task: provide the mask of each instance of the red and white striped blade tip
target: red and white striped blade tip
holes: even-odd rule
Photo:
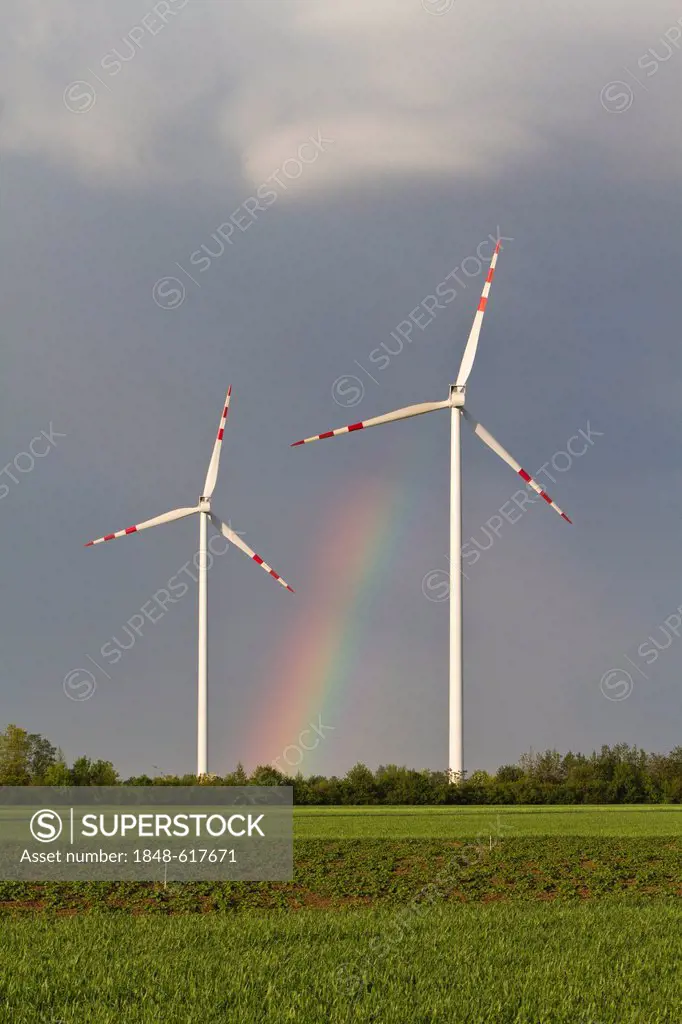
[[[186,517],[199,511],[198,507],[177,509],[159,516],[127,528],[123,530],[112,533],[88,542],[84,546],[93,546],[108,541],[136,533],[142,530]]]
[[[221,450],[224,434],[229,412],[231,392],[231,384],[228,388],[216,438],[209,465],[202,493],[204,497],[210,498],[214,491],[218,475]]]
[[[295,442],[290,445],[292,447],[303,445],[310,442],[322,439],[326,439],[346,433],[364,429],[365,424],[361,422],[353,424],[317,435]]]
[[[572,524],[571,520],[521,465],[488,430],[469,413],[467,409],[463,407],[462,412],[463,416],[479,439],[503,460],[508,465],[567,522]]]
[[[294,589],[273,569],[259,556],[254,552],[252,559],[254,561],[258,564],[285,588],[292,593],[295,593]]]
[[[226,399],[217,436],[217,440],[222,441],[223,439],[224,431],[228,416],[232,388],[230,384],[227,391]]]
[[[293,443],[290,447],[295,447],[318,440],[342,435],[368,428],[414,417],[449,407],[449,399],[444,401],[420,403],[394,410],[385,414],[316,435]]]
[[[531,486],[533,490],[537,493],[567,522],[572,525],[572,521],[559,507],[556,503],[525,470],[522,468],[517,471],[519,476],[527,483]]]
[[[555,502],[548,493],[544,491],[542,487],[528,474],[526,470],[521,467],[516,471],[521,478],[548,504],[567,522],[572,525],[572,521]]]
[[[278,582],[290,592],[295,593],[294,589],[270,566],[258,555],[253,551],[239,535],[213,513],[211,513],[210,518],[213,525],[222,535],[243,552],[248,557],[257,563]]]
[[[467,341],[456,380],[456,386],[461,387],[465,386],[472,370],[476,355],[484,317],[488,302],[491,288],[496,269],[497,261],[502,242],[498,240],[493,255],[469,336]]]

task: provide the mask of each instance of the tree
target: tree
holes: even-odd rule
[[[89,786],[91,783],[91,777],[92,763],[88,757],[82,756],[74,761],[73,765],[70,772],[71,778],[71,785],[76,786]]]
[[[277,786],[290,784],[290,780],[287,779],[282,772],[270,765],[261,765],[256,767],[250,778],[250,784],[264,786]]]
[[[115,786],[120,782],[119,775],[110,761],[99,760],[92,762],[86,755],[75,760],[70,772],[71,784],[75,786]]]
[[[29,785],[31,778],[30,762],[31,740],[26,731],[11,723],[2,734],[0,732],[0,785]]]
[[[31,781],[35,784],[42,784],[47,772],[57,761],[57,749],[45,738],[38,734],[28,734],[28,740],[30,745],[28,758]]]
[[[231,775],[229,784],[226,779],[226,784],[237,786],[244,786],[248,785],[249,780],[243,764],[239,761],[233,774]]]
[[[358,762],[346,775],[344,781],[344,790],[348,793],[344,802],[358,805],[376,803],[377,796],[374,775],[366,765]]]
[[[71,785],[71,774],[64,760],[62,759],[49,766],[44,775],[41,784],[48,786],[60,786],[65,787]]]
[[[436,802],[435,795],[436,790],[431,772],[412,770],[392,764],[385,766],[380,766],[375,773],[375,790],[378,801],[383,804],[392,805],[411,805],[426,804]]]
[[[682,803],[682,746],[666,754],[648,753],[638,747],[622,743],[604,747],[587,755],[570,751],[562,756],[555,749],[524,754],[516,764],[501,766],[494,775],[478,770],[453,781],[450,771],[416,770],[394,764],[379,766],[374,772],[364,764],[356,764],[344,778],[313,775],[305,778],[299,770],[294,779],[270,765],[259,765],[249,777],[241,763],[226,777],[164,774],[154,779],[144,775],[124,780],[126,785],[184,786],[209,785],[244,786],[284,785],[293,787],[295,805],[370,805],[567,804]],[[0,785],[113,786],[122,784],[113,762],[82,756],[69,769],[61,750],[40,734],[32,734],[11,723],[0,735]]]
[[[116,786],[119,782],[119,776],[113,765],[110,761],[98,760],[91,765],[90,774],[90,785],[97,786]]]

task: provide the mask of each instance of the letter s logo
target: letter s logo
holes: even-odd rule
[[[63,824],[61,817],[55,811],[48,809],[44,809],[36,812],[32,817],[30,823],[30,830],[34,838],[40,842],[53,842],[61,835]]]

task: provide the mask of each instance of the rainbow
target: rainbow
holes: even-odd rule
[[[312,548],[313,574],[297,592],[307,597],[283,650],[278,650],[267,678],[274,682],[248,749],[259,764],[272,763],[279,757],[281,769],[295,775],[297,764],[287,764],[282,755],[288,745],[297,745],[300,733],[321,717],[324,724],[334,725],[335,709],[343,698],[347,683],[358,664],[366,637],[367,608],[385,579],[385,569],[405,519],[405,497],[403,485],[378,481],[374,478],[354,485],[352,497],[335,498],[328,514],[321,516],[322,524]],[[314,754],[305,752],[300,769],[309,774]],[[289,751],[286,757],[296,762],[301,754]],[[315,737],[314,733],[304,739],[311,746]]]

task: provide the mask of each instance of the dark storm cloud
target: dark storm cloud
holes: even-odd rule
[[[257,741],[259,721],[269,737],[278,692],[269,672],[293,629],[311,615],[312,541],[345,501],[370,534],[374,529],[358,482],[379,475],[406,488],[416,510],[386,561],[365,618],[356,662],[335,698],[331,732],[315,755],[317,769],[341,770],[357,759],[441,766],[445,756],[447,611],[422,593],[424,575],[447,564],[447,427],[437,416],[292,453],[286,443],[349,419],[332,394],[335,380],[353,373],[364,385],[351,419],[447,395],[477,302],[481,282],[474,278],[425,330],[416,329],[382,374],[366,360],[455,267],[460,266],[497,227],[513,240],[502,254],[470,389],[471,410],[525,464],[539,468],[589,421],[604,437],[550,491],[576,523],[572,529],[538,506],[502,533],[465,584],[466,741],[469,766],[494,766],[532,745],[582,748],[623,738],[659,749],[676,744],[677,678],[682,648],[672,645],[658,672],[621,702],[605,700],[599,680],[679,605],[678,539],[682,484],[677,460],[680,379],[675,264],[679,249],[679,133],[674,129],[682,62],[673,30],[680,13],[664,0],[632,12],[613,2],[552,10],[531,0],[484,10],[461,0],[439,18],[419,3],[168,3],[75,4],[16,3],[5,15],[6,104],[0,140],[4,350],[1,467],[13,461],[50,423],[66,436],[0,499],[6,538],[3,596],[3,718],[49,734],[70,753],[112,757],[125,771],[192,767],[195,713],[195,620],[192,599],[177,603],[85,701],[67,700],[62,681],[113,636],[197,549],[193,529],[183,522],[86,552],[83,541],[198,498],[226,384],[235,390],[217,494],[222,513],[297,587],[291,602],[235,552],[217,562],[210,577],[212,762],[216,770],[281,754]],[[512,474],[476,441],[465,437],[464,537],[477,536],[517,487]],[[282,176],[276,200],[245,229],[245,203],[318,131],[335,143],[298,177]],[[176,308],[160,308],[151,295],[156,281],[183,271],[197,277]],[[188,261],[205,244],[216,252],[206,274]],[[338,615],[332,577],[317,613]]]

